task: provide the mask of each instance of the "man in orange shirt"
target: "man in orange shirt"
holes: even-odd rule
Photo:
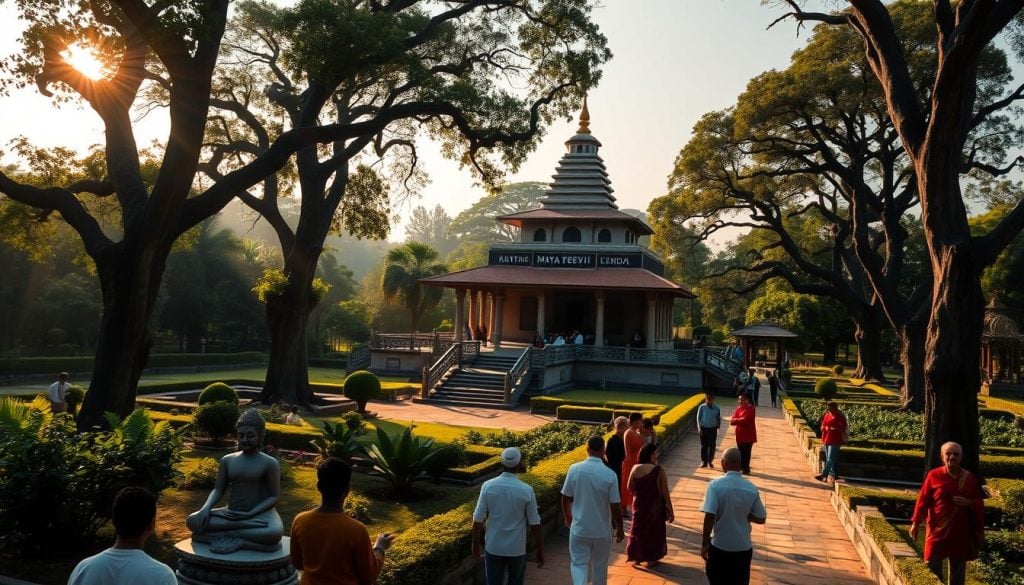
[[[389,534],[379,535],[371,548],[367,527],[343,513],[343,503],[348,494],[351,480],[351,466],[338,458],[330,457],[317,467],[317,487],[323,501],[318,508],[301,513],[295,517],[291,530],[290,554],[292,563],[302,574],[300,584],[305,585],[371,585],[377,581],[386,553],[395,538]]]

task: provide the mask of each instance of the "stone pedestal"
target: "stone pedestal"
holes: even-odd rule
[[[218,554],[211,551],[208,545],[187,539],[179,542],[175,545],[175,551],[179,559],[176,574],[179,584],[186,585],[297,585],[298,581],[298,573],[291,564],[289,556],[289,537],[283,537],[279,550],[271,552],[261,552],[246,550],[241,550],[228,554]]]

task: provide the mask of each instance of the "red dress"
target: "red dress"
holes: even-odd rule
[[[627,485],[629,476],[632,469],[638,462],[639,453],[644,445],[643,439],[639,432],[631,428],[626,430],[623,438],[626,455],[623,461],[620,484],[620,488],[621,506],[625,508],[632,506],[632,495]]]
[[[642,477],[634,480],[636,489],[633,495],[633,516],[626,548],[627,560],[633,562],[655,562],[667,555],[666,525],[667,515],[665,504],[660,489],[660,479],[663,472],[660,466],[654,466],[652,470]]]
[[[755,420],[755,407],[752,405],[741,405],[736,408],[731,417],[730,424],[735,426],[735,437],[738,444],[757,443],[757,438]]]
[[[920,491],[912,518],[912,522],[920,523],[926,520],[925,560],[949,558],[960,560],[972,560],[978,557],[978,546],[973,545],[972,541],[981,544],[984,532],[984,510],[983,495],[977,478],[967,470],[962,469],[959,478],[952,477],[944,466],[933,469],[928,473]],[[971,500],[971,506],[960,506],[954,503],[953,496],[961,496]]]

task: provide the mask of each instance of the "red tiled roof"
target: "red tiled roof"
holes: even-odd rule
[[[569,209],[563,210],[540,208],[496,217],[497,221],[517,226],[522,228],[522,220],[540,220],[555,219],[584,220],[590,219],[605,220],[626,220],[637,225],[642,235],[649,235],[653,233],[650,227],[640,219],[631,215],[615,209]]]
[[[511,288],[533,287],[611,289],[628,290],[640,290],[656,292],[665,292],[684,298],[696,298],[691,292],[676,283],[641,268],[611,268],[577,269],[541,268],[521,266],[485,266],[419,280],[425,285],[449,287],[454,286],[503,286]]]

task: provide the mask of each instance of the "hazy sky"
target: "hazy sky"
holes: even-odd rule
[[[751,77],[767,69],[785,67],[791,53],[808,39],[808,30],[797,36],[793,22],[784,22],[767,31],[766,26],[781,14],[781,7],[762,6],[759,0],[605,0],[593,13],[615,56],[606,66],[600,86],[590,94],[591,130],[604,144],[600,154],[605,160],[620,207],[646,210],[651,199],[663,193],[674,158],[689,137],[691,127],[704,112],[730,106]],[[14,95],[0,98],[0,149],[7,150],[7,142],[19,135],[27,135],[38,145],[84,148],[102,141],[101,124],[93,112],[69,105],[56,109],[32,87]],[[413,205],[432,206],[441,203],[452,217],[478,199],[484,192],[473,185],[469,173],[428,148],[420,154],[432,181],[421,196],[396,212],[405,217]],[[563,121],[552,127],[543,143],[511,181],[548,181],[564,149],[563,142],[575,132],[576,121]],[[11,5],[0,2],[0,52],[6,56],[16,47],[12,41],[18,28]],[[154,138],[165,139],[158,131],[165,122],[149,118],[139,124],[139,146]],[[404,239],[404,226],[393,226],[392,240]]]

